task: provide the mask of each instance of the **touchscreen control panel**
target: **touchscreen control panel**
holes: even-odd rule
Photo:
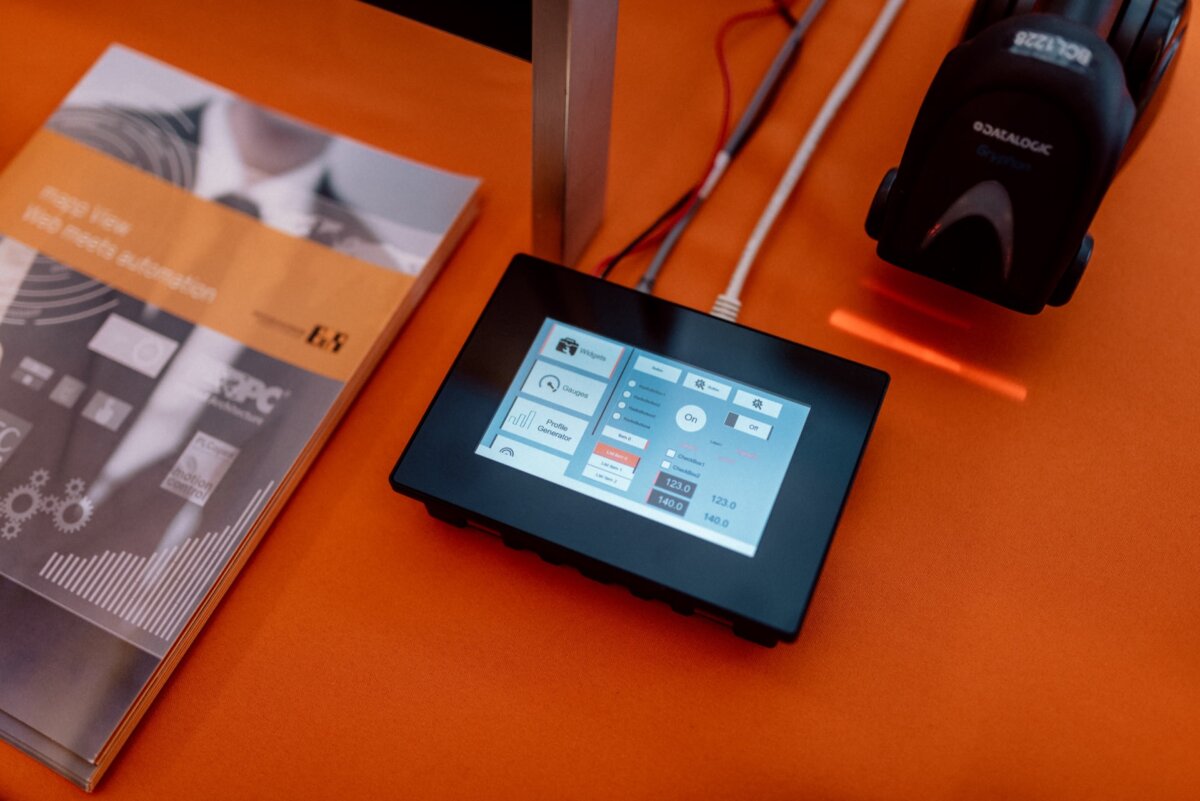
[[[811,409],[808,405],[781,397],[693,365],[686,364],[546,318],[476,449],[476,454],[749,557],[754,556]]]

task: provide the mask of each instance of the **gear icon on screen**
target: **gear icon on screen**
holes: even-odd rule
[[[82,495],[78,497],[71,497],[60,503],[54,513],[54,525],[60,532],[68,534],[76,532],[85,527],[92,517],[94,506],[92,500]]]
[[[21,526],[19,522],[15,520],[9,520],[4,523],[3,528],[0,528],[0,538],[8,540],[15,539],[21,530]]]
[[[40,510],[42,498],[36,486],[31,483],[21,485],[10,491],[0,503],[0,512],[11,521],[21,523],[27,520]]]
[[[50,475],[49,471],[43,468],[35,470],[31,475],[29,484],[36,488],[41,488],[49,481]]]
[[[86,488],[85,482],[80,478],[73,478],[66,483],[66,495],[69,501],[82,497]]]

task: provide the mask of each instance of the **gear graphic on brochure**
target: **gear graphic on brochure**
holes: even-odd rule
[[[41,494],[35,485],[31,482],[19,486],[10,491],[0,503],[0,511],[10,522],[14,522],[19,525],[35,515],[41,508],[42,498]]]
[[[63,501],[60,498],[54,495],[47,494],[42,496],[39,511],[50,515],[54,514]]]
[[[65,483],[63,496],[54,495],[43,491],[51,477],[50,472],[42,467],[31,473],[28,481],[10,490],[0,500],[0,539],[13,540],[21,534],[25,523],[39,513],[49,516],[58,532],[69,534],[80,531],[90,522],[95,510],[95,502],[85,495],[87,485],[83,478],[75,477]]]
[[[55,527],[64,534],[74,533],[84,528],[91,519],[94,509],[94,503],[87,497],[82,495],[78,497],[70,497],[58,505],[53,517]],[[77,510],[71,515],[72,510]]]

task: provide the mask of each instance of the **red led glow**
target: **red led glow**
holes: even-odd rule
[[[892,301],[939,321],[964,329],[968,329],[972,326],[969,321],[955,316],[894,289],[871,277],[864,277],[859,282],[861,286]]]
[[[1027,399],[1028,391],[1026,386],[1007,377],[986,369],[972,365],[950,356],[941,351],[917,342],[842,309],[836,309],[830,315],[829,324],[835,328],[958,376],[970,382],[1015,401],[1022,402]]]

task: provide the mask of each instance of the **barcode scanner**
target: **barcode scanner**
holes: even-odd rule
[[[900,163],[884,176],[865,223],[882,259],[1023,313],[1036,314],[1047,305],[1060,306],[1070,301],[1094,249],[1089,226],[1114,175],[1154,118],[1186,30],[1189,0],[978,0],[972,9],[960,44],[946,56],[921,106]]]

